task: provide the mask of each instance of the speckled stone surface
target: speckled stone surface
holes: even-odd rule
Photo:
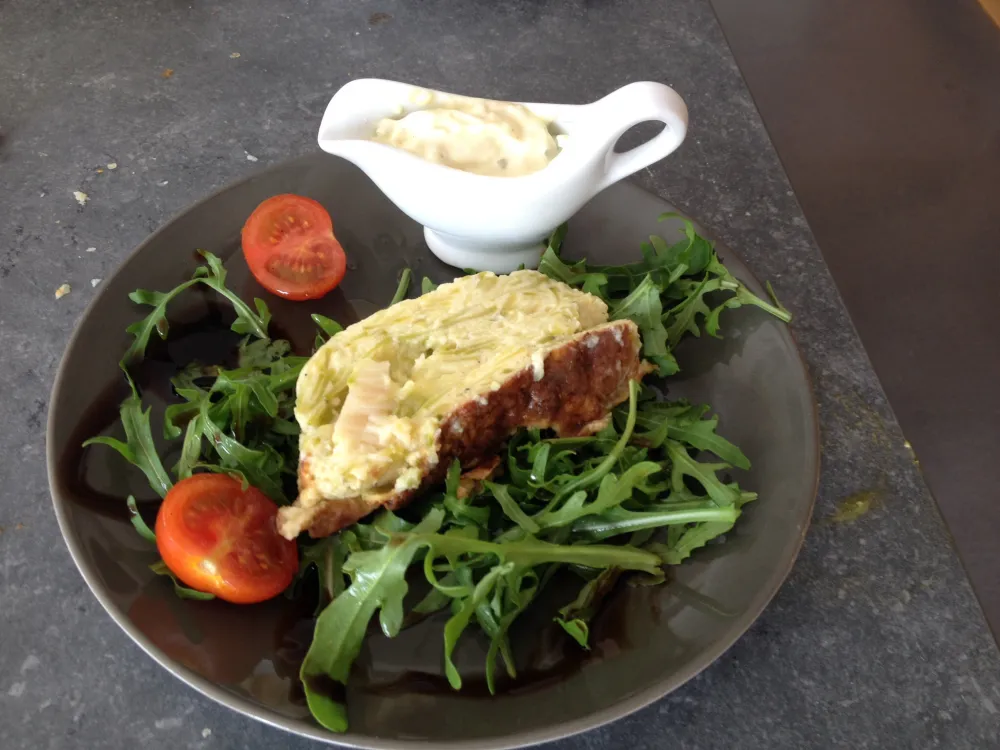
[[[815,382],[823,428],[823,474],[813,527],[789,580],[757,623],[722,659],[673,695],[618,724],[552,745],[563,750],[598,748],[985,748],[1000,747],[1000,659],[949,540],[839,299],[706,0],[554,0],[550,2],[495,0],[250,0],[228,3],[190,3],[159,0],[5,0],[0,7],[0,337],[5,387],[0,412],[0,656],[0,748],[303,748],[311,744],[238,716],[209,702],[156,666],[105,615],[74,568],[55,524],[45,478],[43,425],[53,375],[73,324],[103,278],[151,231],[185,206],[238,177],[313,148],[315,127],[332,91],[352,77],[377,76],[500,98],[587,102],[633,79],[663,80],[677,88],[689,103],[693,128],[679,154],[638,176],[639,182],[694,215],[740,253],[798,316],[795,329]],[[871,511],[853,522],[830,521],[843,502],[866,491],[876,500]],[[53,292],[66,282],[72,291],[57,301]]]

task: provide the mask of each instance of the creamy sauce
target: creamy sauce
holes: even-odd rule
[[[379,121],[371,140],[400,148],[430,161],[479,175],[509,177],[525,175],[544,169],[559,152],[560,146],[547,121],[520,104],[421,91],[414,96],[414,102],[421,108],[396,118],[386,118]]]

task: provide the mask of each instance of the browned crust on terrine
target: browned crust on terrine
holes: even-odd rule
[[[357,521],[380,507],[402,508],[430,486],[443,480],[451,463],[457,458],[465,470],[492,461],[508,438],[520,427],[552,428],[561,436],[588,434],[600,428],[611,408],[627,399],[629,381],[641,379],[649,367],[640,359],[641,339],[635,323],[625,320],[612,323],[581,335],[545,355],[543,376],[536,381],[533,368],[529,366],[508,378],[497,390],[485,392],[465,402],[443,420],[438,440],[438,462],[424,477],[419,487],[408,491],[377,494],[357,498],[329,500],[316,506],[305,528],[313,538],[327,536]],[[314,484],[307,457],[299,466],[299,487],[301,492]]]

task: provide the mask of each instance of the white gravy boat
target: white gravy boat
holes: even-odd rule
[[[369,140],[380,118],[397,118],[422,107],[413,102],[425,89],[387,80],[358,78],[342,87],[330,101],[319,128],[318,141],[322,150],[344,158],[360,167],[402,211],[424,226],[427,246],[443,261],[456,267],[507,273],[521,266],[536,268],[547,236],[601,190],[672,153],[684,140],[689,116],[684,101],[671,87],[653,82],[636,82],[623,87],[589,105],[524,104],[530,111],[553,122],[555,131],[567,135],[562,150],[543,170],[517,177],[482,176],[432,162],[398,148]],[[661,121],[666,127],[651,139],[627,152],[615,154],[613,147],[621,135],[631,127],[644,121]]]

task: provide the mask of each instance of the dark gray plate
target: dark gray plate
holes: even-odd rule
[[[391,641],[375,633],[368,638],[348,690],[351,732],[336,737],[311,722],[294,674],[311,631],[303,607],[281,599],[251,608],[175,599],[167,581],[148,572],[156,553],[130,528],[123,498],[134,492],[151,519],[156,500],[142,478],[109,449],[80,450],[82,439],[110,428],[125,390],[116,363],[129,342],[124,328],[141,314],[126,298],[137,287],[167,290],[188,277],[195,265],[194,249],[205,248],[227,259],[231,286],[246,298],[259,294],[270,302],[277,328],[307,347],[307,313],[319,310],[347,324],[388,303],[403,265],[440,282],[456,274],[428,254],[419,227],[398,211],[359,170],[333,157],[314,155],[288,162],[226,189],[189,209],[148,239],[102,287],[72,337],[54,385],[48,427],[49,480],[59,523],[72,555],[89,586],[113,619],[163,667],[210,698],[254,718],[305,736],[367,748],[412,748],[422,741],[439,747],[508,748],[559,738],[616,719],[670,692],[710,664],[748,628],[788,574],[810,519],[819,469],[817,418],[806,369],[787,327],[750,308],[725,313],[722,339],[689,340],[678,353],[683,373],[670,381],[671,394],[709,402],[721,416],[721,431],[744,449],[754,468],[737,479],[760,494],[723,545],[708,547],[675,571],[674,581],[659,587],[620,587],[594,626],[591,652],[582,652],[551,626],[541,609],[514,634],[522,674],[493,698],[482,689],[483,642],[467,637],[458,656],[469,689],[453,693],[441,676],[441,621],[427,621]],[[328,208],[351,263],[343,286],[316,305],[282,302],[266,295],[248,275],[237,243],[242,223],[260,201],[282,191],[312,196]],[[648,234],[672,229],[655,221],[670,205],[631,185],[620,182],[593,200],[571,221],[566,254],[615,264],[638,258],[640,243]],[[182,324],[215,314],[210,299],[194,293],[171,309],[176,343],[154,350],[145,377],[161,380],[170,363],[219,347],[219,339]],[[759,293],[762,288],[734,254],[721,251],[731,270]],[[150,385],[143,394],[151,403],[170,396],[167,390]]]

